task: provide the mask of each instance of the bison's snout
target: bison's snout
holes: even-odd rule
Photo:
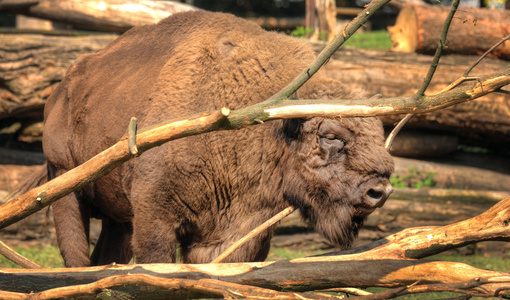
[[[385,202],[393,191],[393,189],[388,179],[382,178],[374,178],[366,182],[360,187],[363,194],[361,196],[357,205],[354,205],[355,209],[355,215],[359,217],[366,217],[371,213],[377,208],[383,206]]]
[[[363,202],[366,206],[375,208],[378,207],[382,207],[387,199],[393,191],[393,189],[391,185],[387,179],[375,179],[369,181],[365,190],[363,197]]]

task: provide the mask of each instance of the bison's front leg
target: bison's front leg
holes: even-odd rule
[[[81,209],[75,193],[71,193],[52,204],[53,213],[57,239],[61,254],[67,267],[81,267],[90,266],[88,235],[89,225],[89,217],[84,210]]]
[[[100,235],[91,257],[91,263],[94,265],[106,265],[112,263],[127,264],[132,257],[131,242],[132,228],[130,223],[121,223],[109,218],[102,219],[102,227]]]

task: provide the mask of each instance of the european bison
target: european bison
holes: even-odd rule
[[[280,120],[236,131],[218,132],[180,139],[150,150],[120,167],[102,179],[54,203],[53,210],[59,246],[67,267],[128,262],[134,254],[138,263],[175,262],[177,247],[186,263],[207,263],[241,237],[287,206],[294,205],[317,231],[336,244],[348,247],[356,236],[365,218],[384,203],[392,190],[388,180],[393,168],[392,157],[384,150],[382,125],[377,118],[317,118]],[[138,117],[140,128],[171,119],[223,107],[238,109],[264,100],[286,85],[315,58],[314,52],[305,42],[281,34],[265,31],[254,24],[227,14],[200,11],[176,14],[155,25],[137,27],[127,32],[99,52],[81,57],[69,69],[65,77],[45,106],[44,152],[47,159],[47,178],[51,179],[77,166],[118,141],[125,133],[131,116]],[[352,99],[366,96],[318,73],[296,95],[305,99]],[[225,261],[260,261],[266,259],[273,230],[268,230],[234,252]],[[93,254],[89,259],[88,228],[89,218],[102,218],[103,228]]]

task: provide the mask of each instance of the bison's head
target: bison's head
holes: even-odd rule
[[[344,247],[350,246],[367,216],[377,208],[382,206],[393,190],[388,180],[394,168],[393,160],[384,147],[384,135],[381,121],[373,116],[365,118],[314,118],[306,120],[285,120],[283,128],[286,142],[290,150],[284,175],[284,196],[289,203],[300,209],[303,216],[317,231],[333,242]]]

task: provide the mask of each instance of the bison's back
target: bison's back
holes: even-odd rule
[[[151,125],[160,121],[227,106],[234,109],[259,102],[268,97],[294,78],[313,58],[313,52],[295,39],[274,33],[266,32],[253,23],[225,14],[198,11],[178,14],[166,19],[155,25],[137,27],[127,32],[98,53],[82,56],[72,65],[63,81],[49,99],[45,109],[46,130],[45,141],[45,152],[49,159],[63,157],[66,162],[82,163],[94,155],[115,143],[125,133],[130,117],[138,117],[142,126]],[[64,143],[62,147],[55,145]]]

